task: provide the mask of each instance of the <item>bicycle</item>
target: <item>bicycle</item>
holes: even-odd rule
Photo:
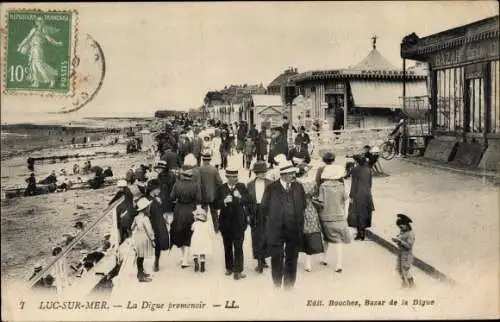
[[[386,160],[390,160],[394,158],[397,150],[395,141],[393,137],[388,137],[387,141],[386,141],[380,145],[380,155],[382,158]]]

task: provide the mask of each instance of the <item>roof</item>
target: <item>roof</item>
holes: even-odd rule
[[[364,59],[354,66],[348,68],[331,70],[317,70],[309,71],[296,75],[291,78],[291,81],[296,82],[303,82],[313,80],[336,79],[390,79],[399,80],[403,78],[403,70],[395,66],[391,63],[374,47]],[[425,79],[429,72],[423,68],[407,68],[406,73],[406,80]]]
[[[498,42],[498,38],[500,34],[499,27],[500,15],[490,17],[480,20],[421,38],[414,33],[409,34],[402,39],[401,48],[401,57],[418,60],[424,60],[430,54],[443,50],[462,47],[461,46],[471,43],[486,40],[492,40]],[[496,57],[498,57],[498,44],[496,47]]]
[[[291,76],[297,75],[298,73],[297,69],[295,69],[291,68],[286,70],[281,74],[274,79],[268,86],[268,88],[271,87],[281,87],[282,84],[286,84]]]
[[[280,95],[252,95],[252,99],[254,107],[255,106],[282,106],[282,99]]]
[[[398,70],[398,68],[393,65],[384,57],[380,53],[375,47],[370,52],[365,58],[356,65],[347,69],[358,70]]]

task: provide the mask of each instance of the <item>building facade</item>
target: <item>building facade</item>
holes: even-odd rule
[[[311,100],[311,107],[308,113],[309,117],[316,120],[326,120],[332,130],[337,118],[337,125],[343,123],[345,128],[371,128],[391,125],[399,120],[403,106],[402,99],[404,88],[413,96],[427,96],[427,72],[425,65],[421,64],[405,72],[400,68],[393,66],[376,48],[376,40],[374,36],[371,50],[367,57],[356,65],[345,69],[308,71],[297,75],[291,78],[298,89],[299,94],[303,96],[305,100]],[[339,120],[342,116],[343,121]]]
[[[497,169],[500,158],[500,143],[499,65],[499,15],[421,38],[414,33],[403,38],[401,45],[401,56],[405,62],[408,59],[428,63],[430,78],[430,100],[432,120],[432,132],[435,138],[431,148],[426,151],[426,156],[448,162],[456,162],[471,166],[480,166],[490,169]]]

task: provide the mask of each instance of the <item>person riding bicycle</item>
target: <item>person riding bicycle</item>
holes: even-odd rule
[[[389,135],[390,138],[394,138],[395,142],[396,150],[398,156],[405,155],[406,155],[406,148],[405,144],[404,139],[407,135],[406,119],[402,118],[391,133]]]

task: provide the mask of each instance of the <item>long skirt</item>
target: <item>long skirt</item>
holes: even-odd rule
[[[313,204],[311,199],[309,197],[306,202],[306,206],[304,218],[304,226],[303,247],[302,251],[309,255],[317,254],[323,252],[324,250],[321,234],[321,226],[319,216],[317,211]]]
[[[192,233],[191,226],[194,221],[194,216],[192,213],[196,207],[194,204],[187,204],[177,203],[174,210],[173,221],[172,221],[170,234],[171,240],[171,245],[174,245],[178,247],[190,246],[191,242]]]
[[[266,248],[265,227],[265,223],[262,218],[262,222],[258,222],[252,225],[251,226],[252,249],[254,259],[262,259],[266,258]]]
[[[350,233],[347,227],[346,220],[340,220],[338,221],[323,221],[321,222],[323,230],[323,237],[326,242],[333,243],[344,243],[346,244],[351,242]]]

